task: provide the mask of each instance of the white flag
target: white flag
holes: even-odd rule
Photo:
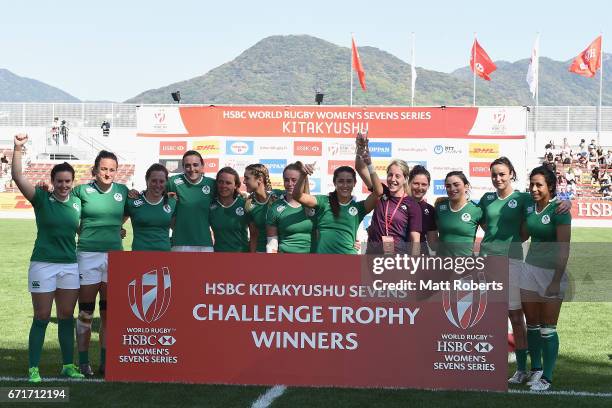
[[[415,85],[417,76],[415,64],[415,37],[413,32],[412,37],[412,51],[411,72],[411,103],[412,107],[414,105]]]
[[[528,84],[533,97],[536,98],[536,94],[538,89],[539,71],[539,33],[535,41],[533,49],[531,55],[531,59],[529,67],[527,73],[526,80]]]

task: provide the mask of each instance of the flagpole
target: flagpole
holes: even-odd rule
[[[600,58],[600,73],[599,96],[598,114],[597,137],[597,144],[600,145],[601,122],[602,114],[602,100],[603,78],[604,61],[603,54],[603,33],[601,33],[601,37],[602,37],[601,41]]]
[[[355,33],[351,33],[351,45],[350,49],[351,51],[350,56],[351,54],[350,73],[350,106],[354,105],[353,104],[353,34]]]
[[[415,60],[415,34],[416,33],[412,32],[412,41],[411,70],[411,106],[414,107],[415,85],[415,81],[414,74],[416,73]]]
[[[476,104],[476,51],[475,53],[476,32],[474,32],[474,39],[472,52],[473,66],[473,105],[475,108]]]
[[[540,34],[538,31],[537,36],[537,54],[536,56],[538,60],[537,63],[536,82],[535,97],[535,101],[536,105],[534,113],[534,120],[535,124],[534,131],[534,152],[537,151],[536,148],[537,135],[538,123],[539,99],[539,76],[540,68],[539,64],[540,46]]]

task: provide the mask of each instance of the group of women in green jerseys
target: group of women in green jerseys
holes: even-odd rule
[[[187,151],[182,158],[184,173],[170,177],[162,165],[154,164],[146,172],[146,190],[140,193],[113,182],[118,165],[116,155],[101,151],[94,164],[92,182],[73,188],[74,170],[67,164],[57,165],[52,172],[53,193],[30,186],[18,166],[13,166],[13,177],[26,198],[32,202],[37,219],[38,233],[28,277],[35,311],[30,336],[30,381],[39,381],[38,363],[53,299],[56,300],[64,362],[63,374],[76,377],[93,375],[88,358],[89,341],[96,296],[100,293],[101,332],[101,372],[104,368],[104,337],[108,251],[121,249],[121,224],[130,217],[134,233],[132,249],[148,251],[310,253],[354,254],[358,252],[357,231],[365,215],[373,211],[372,220],[368,229],[367,253],[394,253],[429,254],[430,248],[442,256],[471,256],[478,226],[485,230],[480,254],[508,256],[509,260],[509,315],[516,339],[517,371],[509,383],[529,382],[534,390],[549,389],[558,348],[556,324],[567,283],[565,272],[570,234],[569,203],[555,200],[556,178],[547,167],[538,167],[531,172],[529,193],[516,192],[512,186],[516,173],[510,161],[502,156],[490,165],[494,192],[485,194],[477,205],[469,199],[469,183],[462,171],[449,172],[444,181],[448,198],[431,206],[425,199],[432,178],[422,165],[410,169],[404,160],[393,160],[387,168],[386,184],[380,181],[370,159],[367,137],[357,135],[355,169],[346,165],[338,168],[333,173],[334,191],[326,195],[310,195],[308,177],[315,171],[314,164],[291,163],[283,171],[283,190],[272,190],[267,168],[260,163],[247,166],[242,178],[248,194],[241,193],[241,176],[231,167],[220,168],[215,179],[203,176],[204,162],[198,151]],[[76,325],[80,371],[72,363],[72,350],[73,310],[78,297],[79,313]],[[358,175],[371,192],[365,200],[359,202],[352,196]],[[14,163],[20,163],[20,150],[28,136],[19,135],[15,137]],[[524,263],[521,243],[529,237],[532,243]],[[48,279],[53,285],[43,285],[40,270],[50,269]],[[526,369],[527,352],[531,358],[531,372]],[[53,228],[57,221],[71,228]],[[78,246],[74,242],[74,234],[79,231]]]

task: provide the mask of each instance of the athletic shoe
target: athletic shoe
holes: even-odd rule
[[[531,391],[546,391],[550,389],[551,387],[551,383],[545,378],[541,378],[539,381],[534,383],[530,388]]]
[[[89,363],[84,363],[79,365],[79,372],[87,378],[91,378],[95,375]]]
[[[85,378],[84,374],[80,373],[75,364],[67,364],[65,366],[64,364],[61,372],[60,375],[63,376],[75,379],[80,379]]]
[[[533,370],[530,372],[530,376],[528,382],[527,380],[527,385],[531,386],[532,385],[540,381],[541,377],[542,379],[543,371],[541,370]]]
[[[527,372],[523,371],[516,371],[512,377],[508,379],[508,383],[511,384],[522,384],[526,382],[530,377],[530,376]]]
[[[33,367],[29,368],[29,382],[34,383],[38,383],[42,381],[42,379],[39,372],[39,368],[37,367]]]

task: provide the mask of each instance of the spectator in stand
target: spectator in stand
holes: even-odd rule
[[[591,184],[592,186],[596,186],[599,182],[599,169],[598,167],[594,167],[591,172]]]
[[[2,152],[0,152],[0,175],[6,175],[8,172],[9,168],[9,164],[8,159],[4,153]]]
[[[588,163],[587,159],[585,155],[580,154],[578,159],[578,163],[580,167],[586,168]]]
[[[566,179],[568,184],[572,184],[576,183],[575,177],[575,173],[573,168],[571,167],[570,166],[565,174],[565,179]]]
[[[105,120],[101,125],[102,132],[104,137],[108,137],[110,132],[110,124],[109,122]]]
[[[588,153],[588,151],[586,147],[585,139],[581,139],[581,141],[579,145],[579,155],[585,156],[586,157]]]
[[[595,139],[591,139],[591,141],[589,145],[588,146],[589,150],[592,149],[596,149],[596,141]]]
[[[56,145],[59,145],[59,139],[60,129],[59,118],[55,116],[51,129],[51,142],[48,143],[50,146],[54,141]]]
[[[608,172],[604,172],[601,178],[600,179],[600,192],[603,194],[605,190],[609,191],[611,187],[611,185],[610,176]]]
[[[60,132],[62,136],[63,140],[63,142],[66,146],[68,143],[68,133],[69,129],[65,120],[62,120],[60,127]],[[56,144],[59,144],[59,140],[58,138],[58,143]]]
[[[563,139],[562,152],[566,154],[564,155],[569,155],[571,152],[571,148],[568,142],[567,138],[565,138]]]
[[[575,184],[571,183],[568,183],[566,188],[567,194],[567,199],[572,200],[575,198],[576,198],[576,191]]]

